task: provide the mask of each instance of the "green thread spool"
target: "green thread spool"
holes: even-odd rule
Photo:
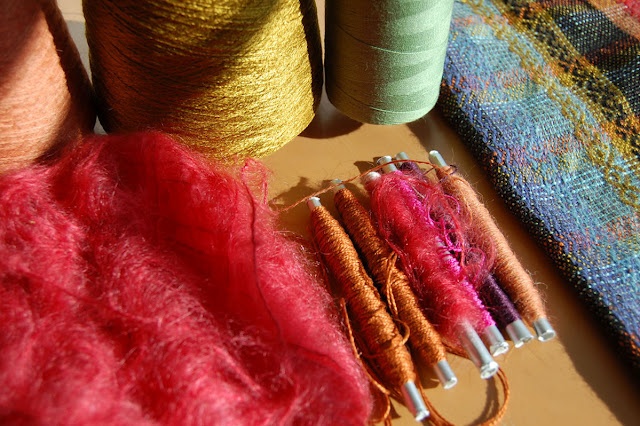
[[[453,0],[389,0],[373,2],[362,0],[326,0],[325,68],[326,90],[330,101],[344,114],[358,121],[375,124],[399,124],[413,121],[427,114],[434,106],[438,98],[447,44],[453,4]]]
[[[184,143],[208,155],[222,159],[235,156],[264,156],[276,150],[299,134],[313,119],[322,89],[322,50],[314,0],[83,0],[92,75],[98,100],[100,120],[107,132],[122,132],[151,129],[162,130]]]

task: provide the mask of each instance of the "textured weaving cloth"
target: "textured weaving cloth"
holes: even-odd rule
[[[625,358],[630,361],[636,374],[640,372],[640,14],[637,6],[623,0],[545,0],[457,0],[454,9],[440,102],[443,112],[484,166],[500,194],[551,256],[592,312],[603,324]]]

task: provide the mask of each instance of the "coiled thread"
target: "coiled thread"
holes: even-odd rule
[[[83,0],[93,80],[99,101],[99,118],[108,132],[150,129],[162,130],[205,153],[220,158],[236,155],[249,156],[263,156],[279,148],[300,133],[312,119],[320,97],[322,82],[321,50],[315,3],[311,0],[223,0]]]

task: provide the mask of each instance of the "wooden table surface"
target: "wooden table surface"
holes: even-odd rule
[[[454,163],[478,190],[525,267],[534,277],[547,302],[551,320],[558,334],[555,340],[544,343],[535,341],[496,358],[509,379],[511,398],[503,425],[640,425],[640,387],[627,372],[603,332],[543,251],[534,242],[514,216],[507,210],[458,136],[443,121],[437,108],[422,119],[408,125],[380,126],[357,123],[340,114],[324,98],[314,121],[303,134],[264,160],[273,173],[270,186],[270,196],[275,205],[288,206],[320,189],[332,178],[347,179],[357,175],[377,157],[405,151],[414,159],[426,160],[428,150],[438,149],[449,163]],[[475,368],[468,360],[453,357],[451,364],[459,379],[458,385],[447,392],[424,380],[427,395],[440,412],[456,424],[472,424],[493,411],[503,395],[493,380],[481,380]],[[81,0],[58,0],[85,63],[88,64]],[[308,237],[308,212],[303,203],[282,215],[282,227]],[[398,416],[394,420],[394,425],[411,425],[416,423],[404,407],[395,404]],[[324,1],[318,1],[321,25]],[[328,201],[331,195],[327,194],[322,197]]]

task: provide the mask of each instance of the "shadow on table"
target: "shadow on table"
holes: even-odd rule
[[[360,128],[363,124],[348,117],[336,109],[330,102],[327,97],[324,91],[322,97],[314,118],[300,136],[316,139],[325,139],[348,134]]]

